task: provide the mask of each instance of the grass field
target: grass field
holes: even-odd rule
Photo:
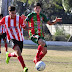
[[[45,62],[46,66],[45,70],[40,72],[72,72],[72,47],[70,46],[66,47],[68,46],[48,46],[47,50],[48,48],[48,52],[47,55],[41,60]],[[18,60],[16,59],[18,58],[12,58],[14,57],[11,58],[9,64],[6,64],[5,61],[5,49],[2,45],[1,50],[2,48],[2,53],[0,55],[0,72],[23,72],[23,70]],[[36,50],[37,46],[35,45],[36,46],[32,45],[24,45],[24,49],[23,50],[22,55],[24,59],[25,63],[29,70],[28,72],[38,72],[35,68],[35,64],[33,62],[34,56],[35,58]],[[8,50],[10,52],[12,52],[13,51],[11,47],[9,45]]]

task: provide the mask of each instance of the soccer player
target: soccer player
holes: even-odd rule
[[[26,17],[24,18],[24,16],[22,15],[24,20],[25,19],[25,21],[24,21],[26,23],[28,22],[29,27],[32,27],[32,29],[27,32],[29,32],[29,37],[30,37],[30,39],[34,42],[38,44],[37,54],[36,54],[35,59],[33,61],[36,64],[37,62],[40,61],[46,54],[47,53],[47,46],[45,42],[44,35],[42,30],[42,22],[44,21],[44,22],[46,22],[47,24],[52,25],[58,22],[61,22],[61,18],[58,18],[56,17],[56,19],[53,22],[49,20],[44,14],[41,13],[41,4],[40,3],[36,3],[34,4],[34,12],[31,13],[30,14],[28,14],[27,18]],[[26,19],[25,18],[26,18]]]
[[[0,21],[0,25],[5,25],[7,36],[7,37],[10,43],[11,41],[12,43],[14,52],[12,53],[7,52],[6,55],[6,63],[8,64],[11,57],[17,57],[23,68],[24,72],[28,72],[28,69],[25,64],[23,58],[21,54],[22,53],[23,45],[23,35],[21,29],[21,27],[25,29],[26,29],[26,25],[25,25],[23,20],[20,16],[16,15],[16,10],[14,6],[10,6],[8,7],[9,15],[6,16],[2,18],[1,23]]]
[[[1,52],[1,40],[2,38],[5,44],[5,49],[6,47],[5,51],[7,52],[7,47],[6,36],[5,25],[1,25],[0,28],[0,54]],[[3,17],[3,14],[0,14],[0,21]]]

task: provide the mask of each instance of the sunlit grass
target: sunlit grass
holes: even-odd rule
[[[72,47],[66,47],[60,46],[48,46],[48,52],[44,58],[41,60],[45,62],[46,66],[45,70],[40,72],[72,72],[72,53],[71,49]],[[2,53],[0,55],[0,72],[23,72],[23,70],[21,66],[21,65],[17,59],[18,58],[12,58],[14,57],[10,58],[10,60],[9,64],[6,64],[5,61],[5,56],[6,58],[5,53],[5,49],[6,48],[2,47]],[[22,55],[24,59],[25,63],[29,70],[29,72],[38,72],[35,68],[35,63],[34,65],[33,60],[37,51],[36,50],[37,46],[29,45],[24,45],[24,49],[23,50]],[[9,47],[8,50],[9,52],[13,52],[12,48]],[[63,51],[62,48],[62,47],[63,47]]]

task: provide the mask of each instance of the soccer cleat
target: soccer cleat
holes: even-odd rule
[[[35,58],[33,61],[35,64],[39,61],[41,60],[39,58]]]
[[[24,72],[28,72],[28,68],[26,67],[24,67]]]
[[[8,57],[9,52],[6,52],[6,62],[8,65],[10,57]]]

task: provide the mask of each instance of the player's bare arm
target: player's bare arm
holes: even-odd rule
[[[52,21],[48,21],[47,24],[52,25],[57,23],[58,22],[62,22],[62,18],[57,18],[56,16],[56,19],[51,22]]]

